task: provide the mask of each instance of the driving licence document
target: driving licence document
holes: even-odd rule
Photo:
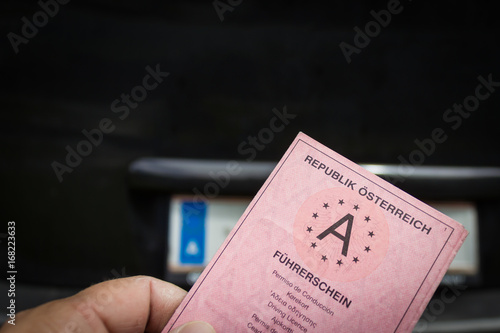
[[[383,332],[411,332],[468,233],[460,224],[300,132],[243,214],[234,228],[178,308],[164,330],[166,332],[188,321],[201,320],[211,323],[218,332]],[[197,214],[195,204],[190,214]]]

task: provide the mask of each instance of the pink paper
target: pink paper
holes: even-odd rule
[[[166,326],[164,332],[191,320],[203,320],[212,324],[219,332],[411,332],[466,236],[467,232],[460,224],[303,134],[299,134],[239,220],[237,224]]]

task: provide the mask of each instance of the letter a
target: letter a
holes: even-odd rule
[[[234,8],[227,4],[221,1],[217,0],[215,0],[214,2],[213,0],[213,5],[221,22],[224,21],[224,13],[227,11],[233,12]]]
[[[56,161],[52,161],[51,165],[60,183],[63,181],[63,176],[65,172],[70,173],[74,170],[73,169],[67,166]]]
[[[341,42],[339,45],[340,48],[348,64],[350,64],[352,60],[351,57],[354,53],[359,54],[361,50],[358,48],[345,42]]]
[[[335,223],[320,234],[316,237],[320,240],[322,240],[329,234],[331,234],[343,241],[342,255],[347,256],[348,249],[354,217],[350,214],[347,214]],[[345,235],[342,235],[335,230],[347,221],[348,223]]]
[[[30,41],[29,40],[12,32],[9,32],[7,36],[15,53],[17,54],[19,51],[19,45],[22,44],[26,44]]]

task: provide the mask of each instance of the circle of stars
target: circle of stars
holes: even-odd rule
[[[354,257],[353,257],[352,261],[356,264],[361,261],[360,260],[358,256]],[[339,267],[339,268],[344,264],[342,260],[342,259],[338,259],[336,263]],[[373,231],[369,231],[367,235],[372,239],[375,235]],[[323,208],[327,209],[331,207],[330,206],[328,202],[324,202],[326,203],[323,203]],[[320,215],[316,212],[312,213],[312,218],[317,219]],[[328,259],[326,255],[321,255],[321,261],[326,262]],[[313,230],[312,226],[307,226],[306,232],[311,233]],[[365,246],[364,251],[368,253],[372,250],[371,249],[370,246]],[[318,246],[316,242],[311,242],[311,246],[310,247],[314,249]],[[342,206],[345,203],[343,199],[339,199],[338,204],[338,205]],[[369,216],[365,216],[364,220],[368,223],[372,220]],[[354,211],[358,211],[360,208],[358,204],[357,204],[353,206]]]

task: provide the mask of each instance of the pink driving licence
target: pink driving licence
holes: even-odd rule
[[[412,330],[468,233],[460,224],[300,132],[294,141],[249,205],[232,231],[190,291],[165,328],[164,333],[188,321],[201,320],[211,323],[218,332],[408,332]]]

